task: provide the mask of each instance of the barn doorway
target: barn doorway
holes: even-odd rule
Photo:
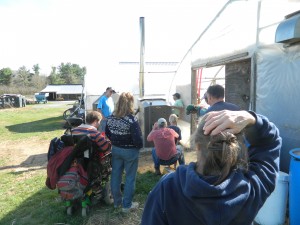
[[[255,85],[252,85],[254,81],[251,77],[251,59],[249,58],[238,61],[225,63],[221,65],[218,65],[210,67],[201,67],[193,69],[192,73],[191,86],[191,100],[192,104],[199,105],[204,105],[206,104],[203,98],[203,96],[207,89],[211,85],[218,84],[222,85],[225,89],[225,101],[233,103],[241,107],[241,109],[246,110],[253,109],[250,105],[251,93],[254,95],[255,91],[252,87]],[[196,127],[197,116],[193,115],[191,118],[191,131],[193,132]],[[254,99],[251,101],[254,102]]]

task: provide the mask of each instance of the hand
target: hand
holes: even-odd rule
[[[212,134],[210,135],[215,135],[221,132],[222,131],[226,131],[235,134],[239,133],[240,131],[246,127],[246,126],[255,124],[256,120],[255,117],[246,111],[232,111],[224,110],[222,111],[215,111],[208,113],[208,115],[205,120],[205,124],[203,128],[204,132],[205,135]]]
[[[157,130],[158,129],[158,125],[156,121],[153,126],[152,130]]]

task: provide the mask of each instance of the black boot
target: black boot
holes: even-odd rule
[[[157,175],[161,175],[160,169],[159,168],[155,168],[155,174]]]

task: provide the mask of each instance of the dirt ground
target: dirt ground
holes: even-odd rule
[[[48,149],[49,141],[42,142],[37,140],[32,140],[29,142],[25,141],[15,142],[9,142],[1,143],[0,150],[0,157],[4,162],[4,166],[0,170],[8,170],[16,172],[29,170],[36,169],[46,168],[47,164],[47,153]]]
[[[31,171],[40,170],[45,170],[47,165],[47,153],[48,149],[49,141],[45,141],[41,142],[32,140],[30,143],[24,142],[17,142],[13,144],[9,142],[1,143],[0,150],[0,159],[5,161],[4,166],[0,167],[1,171],[13,172],[17,172],[24,171],[29,173],[25,176],[31,176]],[[143,173],[149,171],[153,171],[154,173],[152,158],[150,149],[143,149],[140,154],[139,167],[138,172]],[[185,154],[186,164],[192,161],[196,161],[196,151],[187,150],[183,153]],[[288,224],[288,218],[287,218],[285,224]],[[164,168],[161,168],[162,173]],[[47,172],[45,171],[45,176]]]
[[[50,140],[45,141],[41,141],[33,138],[29,141],[9,141],[0,143],[0,158],[2,166],[0,167],[0,171],[7,170],[16,172],[29,170],[27,171],[35,170],[46,169],[47,165],[47,154]],[[139,172],[144,172],[149,170],[154,172],[150,148],[141,150],[139,164]],[[61,107],[61,105],[66,105],[72,107],[73,101],[56,101],[49,104],[38,104],[33,106],[38,108],[42,107]],[[186,150],[185,155],[186,163],[196,160],[195,151]],[[179,124],[182,130],[182,134],[185,139],[184,143],[188,142],[189,137],[189,130],[187,130],[186,124]]]
[[[16,172],[21,171],[25,171],[45,169],[47,165],[47,156],[48,148],[50,140],[49,141],[31,140],[30,142],[22,141],[13,143],[9,142],[1,143],[0,150],[0,159],[4,160],[4,166],[0,167],[0,170],[6,170]],[[139,166],[138,172],[144,173],[149,170],[154,171],[153,167],[153,163],[151,155],[151,148],[142,149],[140,153]],[[186,163],[196,160],[196,156],[194,151],[185,151],[185,155]]]

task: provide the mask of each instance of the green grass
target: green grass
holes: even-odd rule
[[[62,116],[63,111],[68,107],[58,108],[46,108],[38,107],[35,105],[31,105],[24,108],[16,108],[0,110],[0,142],[11,140],[12,141],[16,141],[25,140],[33,136],[37,138],[42,140],[46,140],[51,137],[61,134],[62,130],[62,126],[64,122]]]
[[[34,168],[28,167],[26,171],[10,172],[4,168],[9,164],[9,158],[0,158],[0,225],[33,225],[40,224],[51,225],[60,223],[61,224],[80,225],[84,224],[88,225],[97,224],[139,224],[143,209],[143,205],[149,192],[160,178],[149,171],[143,174],[138,174],[137,179],[135,197],[135,201],[139,202],[141,206],[135,213],[125,215],[118,211],[114,210],[112,206],[107,206],[104,203],[93,207],[88,217],[82,218],[80,212],[76,213],[72,216],[67,216],[65,210],[64,202],[60,201],[57,190],[50,190],[45,186],[46,168]],[[5,142],[13,143],[20,141],[38,141],[51,140],[53,137],[62,135],[64,131],[63,126],[62,112],[71,106],[62,105],[60,108],[44,107],[41,105],[31,105],[24,108],[8,109],[0,110],[0,143]],[[0,151],[6,151],[0,147]]]

